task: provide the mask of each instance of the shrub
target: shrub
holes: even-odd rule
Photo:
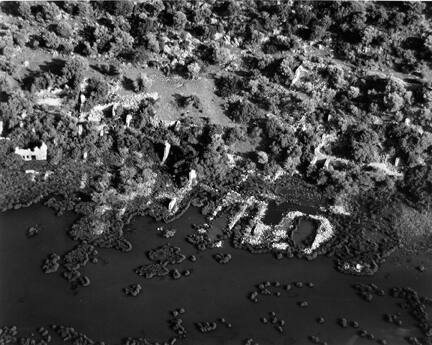
[[[227,112],[228,117],[232,120],[236,122],[243,123],[248,123],[252,119],[256,118],[260,109],[254,104],[247,100],[238,100],[229,104]]]
[[[173,25],[174,29],[179,30],[183,30],[187,22],[187,18],[185,14],[183,12],[177,11],[173,14]]]
[[[20,47],[24,47],[27,43],[29,39],[28,35],[22,32],[15,32],[17,33],[13,33],[13,39],[14,43]]]
[[[360,126],[351,126],[345,134],[347,142],[346,143],[346,148],[348,157],[360,163],[368,163],[377,160],[379,157],[379,147],[380,143],[378,134],[373,130],[366,127]]]
[[[85,106],[84,111],[88,111],[93,105],[99,103],[108,95],[109,89],[107,82],[102,79],[98,77],[93,77],[88,79],[86,88],[84,94],[87,99]]]
[[[68,37],[72,35],[72,29],[70,25],[67,23],[62,21],[54,25],[54,32],[58,35],[62,37]]]
[[[431,206],[432,202],[432,170],[430,166],[415,166],[415,167],[407,169],[406,173],[405,173],[403,182],[402,184],[403,190],[409,199],[414,202],[420,204],[424,206]]]
[[[427,135],[422,135],[414,129],[402,124],[391,124],[387,130],[387,144],[394,152],[396,156],[401,158],[407,166],[414,166],[422,162],[424,152],[431,147],[432,143],[430,139]]]
[[[131,16],[133,12],[134,6],[133,2],[132,2],[128,0],[124,0],[120,1],[107,1],[103,2],[103,6],[106,11],[115,16],[131,17],[129,16]]]
[[[134,41],[134,38],[128,33],[124,31],[117,28],[114,31],[113,35],[114,39],[114,42],[111,42],[111,46],[110,51],[113,54],[117,56],[118,55],[124,51],[127,51],[132,49]]]
[[[45,47],[51,49],[57,49],[59,45],[59,41],[57,36],[55,33],[48,31],[43,31],[40,36],[39,41],[40,42],[40,46]]]
[[[31,6],[28,2],[24,1],[18,1],[16,11],[18,15],[24,19],[28,20],[32,18],[32,15]]]
[[[88,64],[86,60],[82,58],[74,58],[67,61],[64,66],[61,73],[64,79],[64,82],[74,89],[77,89],[81,83],[83,81],[88,69]]]
[[[234,1],[230,1],[229,0],[222,2],[218,2],[213,8],[213,10],[217,15],[225,17],[230,17],[234,15],[237,10],[237,8]]]
[[[132,85],[133,83],[133,88],[135,92],[148,92],[152,84],[151,79],[148,78],[146,74],[142,73],[141,74],[138,78],[137,78],[133,80]]]
[[[243,80],[239,77],[236,75],[225,75],[218,77],[216,80],[217,94],[222,97],[227,97],[233,94],[240,93],[240,92],[244,85],[243,84]]]

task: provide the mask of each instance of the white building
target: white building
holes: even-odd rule
[[[40,147],[36,147],[32,149],[21,149],[18,147],[15,148],[15,153],[19,155],[22,159],[27,161],[34,160],[46,160],[47,158],[47,145],[43,142]]]

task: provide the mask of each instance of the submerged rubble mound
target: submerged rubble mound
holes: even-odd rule
[[[53,273],[57,271],[60,266],[59,260],[60,262],[61,258],[58,254],[54,253],[51,253],[44,261],[42,267],[43,272],[46,273]]]
[[[172,246],[171,244],[166,244],[162,246],[155,249],[153,249],[148,252],[148,257],[150,260],[164,264],[178,264],[184,261],[187,258],[181,252],[181,248]]]
[[[134,271],[137,275],[142,276],[148,279],[150,279],[154,277],[162,277],[168,275],[169,271],[167,267],[166,268],[166,263],[160,264],[162,263],[152,263],[154,264],[149,264],[140,266],[135,269]]]

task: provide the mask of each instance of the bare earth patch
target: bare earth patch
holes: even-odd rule
[[[429,210],[419,211],[406,205],[401,205],[398,210],[398,217],[396,221],[396,228],[401,240],[401,242],[406,249],[427,248],[432,238],[431,230],[432,228],[432,210],[428,209]]]

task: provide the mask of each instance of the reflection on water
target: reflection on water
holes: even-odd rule
[[[430,269],[421,274],[409,266],[396,262],[388,263],[375,277],[359,277],[343,275],[335,271],[330,258],[321,258],[311,262],[297,259],[278,260],[267,254],[257,255],[231,248],[227,242],[222,248],[199,252],[183,239],[191,231],[190,224],[204,221],[197,210],[192,208],[180,219],[169,225],[178,229],[174,238],[164,239],[156,230],[159,224],[146,217],[137,218],[128,228],[128,237],[135,248],[127,254],[108,249],[99,249],[99,262],[88,264],[83,273],[92,279],[89,287],[72,290],[58,273],[44,275],[40,267],[43,260],[51,251],[61,254],[75,245],[65,234],[76,217],[72,214],[56,218],[49,209],[35,205],[29,208],[0,214],[0,325],[17,325],[22,333],[34,331],[37,326],[55,324],[70,325],[94,339],[116,344],[125,336],[146,337],[155,340],[165,340],[175,335],[167,325],[171,310],[181,307],[185,308],[184,323],[189,335],[181,344],[241,344],[244,339],[252,338],[260,344],[310,344],[308,337],[313,335],[331,344],[371,344],[370,340],[361,338],[356,332],[364,328],[378,338],[385,338],[388,344],[406,344],[404,337],[419,334],[414,321],[407,312],[398,307],[396,300],[387,296],[374,298],[370,303],[359,298],[350,285],[357,283],[374,283],[385,290],[393,286],[411,286],[427,297],[430,290]],[[133,269],[148,262],[146,251],[168,242],[180,247],[186,256],[196,255],[197,262],[186,260],[177,266],[179,271],[190,270],[192,275],[175,280],[168,277],[148,279],[137,276]],[[247,299],[258,283],[265,281],[278,282],[282,285],[272,290],[281,292],[277,294],[259,296],[257,304]],[[216,330],[202,335],[193,324],[204,321],[216,321],[222,317],[232,324],[232,329],[219,324]],[[259,320],[270,312],[274,312],[285,320],[284,332],[280,333],[270,324],[264,324]],[[126,297],[121,290],[133,282],[142,285],[142,292],[136,297]],[[383,313],[400,313],[401,327],[383,320]],[[336,323],[340,317],[359,322],[360,328],[342,328]],[[232,254],[232,260],[224,265],[217,262],[213,255],[219,252]],[[33,238],[26,238],[26,228],[36,224],[41,224],[41,232]],[[302,237],[313,229],[313,225],[302,220],[298,237]],[[283,289],[286,283],[300,282],[313,282],[314,287],[296,287],[294,283],[289,291]],[[302,309],[298,304],[307,300],[308,306]],[[325,321],[322,325],[316,321],[318,317],[323,317]]]

